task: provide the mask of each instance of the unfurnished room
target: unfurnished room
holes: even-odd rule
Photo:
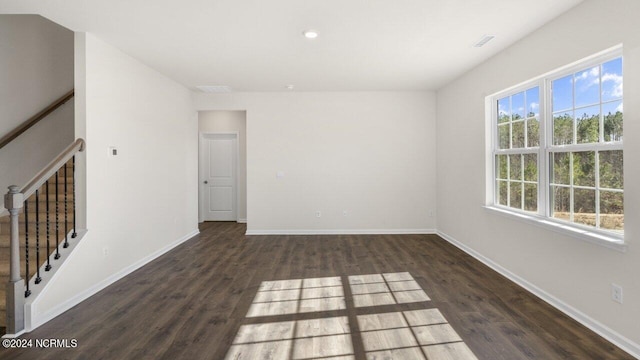
[[[272,0],[157,0],[0,0],[0,231],[0,359],[146,359],[399,360],[640,359],[640,160],[640,0]]]

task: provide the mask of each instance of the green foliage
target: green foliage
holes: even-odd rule
[[[524,181],[533,181],[537,182],[538,178],[537,169],[537,154],[524,154]]]
[[[553,171],[552,180],[553,184],[559,184],[570,185],[570,172],[569,174],[570,166],[570,157],[569,153],[551,153],[552,171]]]
[[[523,121],[512,122],[512,148],[523,148],[525,145],[525,122]]]
[[[554,184],[570,185],[570,177],[569,170],[572,169],[573,177],[573,185],[580,186],[595,187],[595,165],[596,151],[560,153],[552,153],[551,158],[553,166],[553,180]],[[623,153],[620,149],[613,151],[602,151],[598,153],[599,163],[599,188],[623,190]],[[600,212],[604,217],[612,214],[619,215],[624,214],[623,193],[619,192],[602,190],[598,192],[600,197]],[[595,201],[596,191],[589,189],[574,189],[573,198],[574,214],[595,214]],[[570,209],[570,191],[568,187],[552,186],[554,203],[553,208],[555,212],[568,213]],[[591,218],[574,221],[586,223],[587,221],[595,223],[595,218]],[[573,158],[573,166],[571,169],[570,162]],[[611,222],[608,217],[606,221]]]
[[[596,192],[595,190],[587,189],[574,188],[574,213],[580,213],[595,214],[595,196]]]
[[[499,146],[500,149],[509,149],[510,145],[510,127],[509,123],[505,123],[507,124],[502,124],[498,126],[498,130]]]
[[[512,180],[522,180],[522,156],[520,155],[509,155],[509,160],[510,164],[509,171],[509,179]]]
[[[623,185],[623,153],[620,149],[613,151],[601,151],[596,155],[596,151],[568,152],[551,153],[551,183],[553,216],[568,221],[572,206],[574,213],[573,222],[596,226],[596,196],[599,196],[600,227],[621,231],[624,222]],[[538,189],[538,169],[537,154],[517,154],[513,155],[497,155],[495,160],[497,200],[499,204],[527,211],[537,211]],[[603,114],[601,130],[600,114],[594,114],[597,109],[590,108],[574,118],[572,113],[558,113],[553,118],[553,145],[570,145],[576,143],[598,143],[602,135],[603,141],[622,141],[623,133],[623,113],[619,111]],[[537,147],[540,143],[540,123],[533,112],[529,112],[525,118],[516,113],[498,115],[498,140],[500,149]],[[599,177],[599,184],[596,183],[596,158],[598,159]],[[600,190],[596,190],[596,184]]]
[[[624,182],[623,171],[623,150],[616,150],[614,151],[601,151],[599,154],[600,178],[600,187],[611,189],[623,189],[624,187],[623,180]]]
[[[584,186],[595,187],[595,152],[591,151],[587,152],[576,152],[572,153],[573,157],[573,181],[574,185],[580,186]]]
[[[623,113],[619,111],[616,111],[615,115],[610,112],[604,116],[604,141],[621,141],[623,137]]]
[[[599,134],[600,128],[599,115],[589,115],[585,113],[576,119],[576,137],[578,143],[591,143],[599,141]],[[566,114],[554,116],[554,122],[553,141],[554,145],[567,145],[573,143],[573,119],[570,114]],[[618,110],[615,114],[609,113],[604,116],[604,141],[621,141],[623,136],[623,113]]]
[[[506,155],[496,155],[496,173],[498,178],[501,179],[508,179],[508,169],[507,162],[508,156]]]
[[[581,117],[577,119],[576,130],[577,134],[576,135],[578,143],[591,143],[599,141],[599,115],[594,115],[590,116],[585,113]]]
[[[596,154],[593,150],[588,152],[558,153],[552,154],[553,172],[553,182],[557,184],[564,184],[569,185],[570,170],[573,176],[573,185],[595,187],[595,164]],[[603,151],[598,153],[599,161],[599,187],[609,189],[623,189],[623,151]],[[599,115],[589,115],[585,113],[576,119],[576,139],[578,143],[595,143],[599,141],[600,121]],[[554,117],[554,145],[565,145],[573,143],[573,120],[569,113]],[[623,113],[617,110],[615,114],[610,112],[603,117],[603,137],[605,141],[621,141],[623,134]],[[604,216],[623,214],[623,196],[621,192],[605,191],[600,191],[600,213]],[[579,189],[573,189],[573,206],[575,214],[584,214],[595,213],[595,190]],[[570,212],[570,192],[568,188],[554,187],[554,212]],[[595,222],[595,218],[581,219],[577,217],[573,221],[587,223]],[[611,222],[610,218],[602,218],[602,222]],[[573,167],[570,166],[570,156],[573,160]]]
[[[553,206],[554,212],[568,213],[570,210],[570,190],[568,187],[552,186],[553,196]]]
[[[508,193],[507,186],[508,182],[506,181],[499,181],[498,184],[498,190],[499,194],[498,198],[499,204],[506,206],[508,203]]]
[[[522,183],[518,181],[514,182],[510,182],[510,207],[512,207],[518,209],[522,209]]]
[[[524,209],[527,211],[531,211],[536,212],[537,210],[537,184],[530,184],[526,183],[524,184],[525,190],[525,200]]]
[[[535,147],[539,146],[540,142],[540,137],[539,130],[540,124],[538,118],[532,118],[527,120],[527,147]]]
[[[553,123],[553,145],[567,145],[573,143],[573,119],[571,115],[565,113],[565,114],[558,116],[554,116]]]
[[[497,201],[499,204],[529,211],[537,211],[537,184],[524,183],[525,181],[537,182],[537,154],[527,154],[523,155],[518,154],[514,155],[496,155],[495,161],[497,179],[506,179],[504,180],[497,180],[496,184],[497,194]],[[524,193],[524,204],[523,201],[523,191]]]

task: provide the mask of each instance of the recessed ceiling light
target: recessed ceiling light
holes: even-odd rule
[[[208,93],[228,93],[232,91],[232,90],[229,86],[217,85],[205,85],[201,86],[196,86],[196,88],[203,92]]]
[[[318,37],[318,32],[315,30],[307,30],[303,32],[303,34],[306,38],[310,39],[314,39]]]
[[[294,89],[294,85],[288,85],[285,87],[289,90],[293,90]]]
[[[473,46],[476,47],[481,47],[483,46],[490,41],[496,37],[492,35],[485,35]]]

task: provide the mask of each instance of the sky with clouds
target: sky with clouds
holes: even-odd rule
[[[622,58],[618,58],[594,67],[552,81],[553,103],[553,112],[571,113],[574,108],[578,117],[584,114],[595,115],[599,114],[599,107],[600,97],[602,98],[604,115],[610,112],[623,111],[622,97],[623,93]],[[498,105],[499,116],[514,116],[526,117],[530,114],[539,115],[539,88],[535,87],[499,100]]]

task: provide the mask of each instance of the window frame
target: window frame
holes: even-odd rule
[[[499,149],[499,138],[497,129],[499,125],[498,118],[498,110],[497,103],[499,99],[513,95],[521,92],[525,93],[532,88],[538,87],[539,91],[539,109],[543,109],[544,99],[543,100],[542,83],[538,80],[534,80],[520,85],[514,88],[496,94],[491,97],[492,122],[491,129],[492,139],[491,146],[492,152],[491,156],[493,188],[493,192],[491,199],[493,205],[506,209],[528,214],[533,213],[525,210],[502,205],[498,203],[497,181],[499,180],[496,173],[496,168],[495,157],[498,155],[516,155],[537,154],[537,162],[538,176],[537,183],[538,189],[537,202],[538,214],[543,215],[540,213],[541,195],[540,189],[541,179],[541,151],[543,147],[542,134],[544,130],[543,122],[543,113],[540,111],[537,117],[539,122],[539,142],[537,147],[525,147],[519,148]],[[528,130],[525,122],[529,119],[525,114],[524,123],[525,144],[527,144],[527,138]],[[510,144],[512,144],[512,131],[510,131]],[[522,176],[521,183],[527,183]],[[511,118],[509,124],[514,123]],[[508,196],[508,202],[510,202],[510,196]],[[524,208],[524,202],[521,207]],[[510,192],[510,186],[508,188]]]
[[[614,59],[623,58],[622,45],[615,47],[557,69],[486,97],[485,101],[488,130],[487,137],[490,141],[487,147],[487,193],[485,207],[507,216],[513,215],[518,219],[533,223],[572,236],[619,250],[625,251],[624,232],[620,233],[614,231],[562,220],[552,217],[553,200],[551,198],[551,153],[573,153],[583,151],[595,151],[597,155],[600,151],[615,150],[622,150],[624,155],[623,140],[604,142],[602,103],[602,94],[600,90],[598,105],[601,109],[599,133],[599,141],[595,143],[573,143],[569,145],[553,145],[553,132],[552,85],[553,81],[603,64]],[[498,100],[535,87],[539,88],[539,145],[537,149],[533,148],[499,149],[498,115]],[[496,155],[526,154],[527,153],[537,153],[538,183],[537,212],[525,211],[523,203],[520,209],[499,204],[497,164]],[[599,184],[598,157],[596,154],[594,172],[596,199],[596,217],[599,212]],[[574,115],[573,139],[577,139],[576,128],[576,120]],[[572,112],[575,108],[575,92],[572,101]],[[512,134],[510,130],[510,145],[512,142]],[[569,186],[573,189],[574,185],[571,181]],[[570,208],[573,215],[573,201]],[[622,71],[624,78],[624,58]],[[624,92],[621,99],[624,105]],[[624,194],[624,188],[620,191]]]

